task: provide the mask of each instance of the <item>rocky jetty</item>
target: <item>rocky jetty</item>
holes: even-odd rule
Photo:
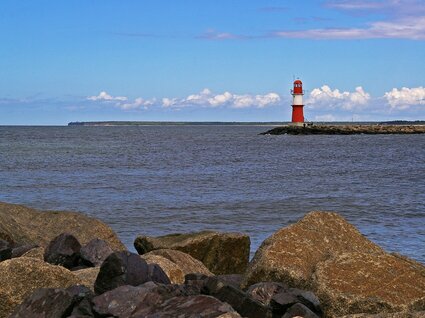
[[[106,239],[92,237],[93,232],[81,233],[82,241],[72,233],[60,233],[38,248],[35,242],[16,243],[13,238],[31,231],[32,224],[20,223],[16,234],[7,226],[8,232],[0,232],[0,255],[6,255],[0,262],[0,318],[54,317],[84,318],[111,317],[129,318],[146,317],[219,317],[223,318],[240,317],[290,318],[299,317],[309,318],[328,317],[363,318],[369,317],[382,318],[425,317],[425,266],[398,254],[389,254],[367,239],[337,213],[315,211],[308,214],[297,223],[281,229],[265,240],[244,272],[218,275],[214,275],[203,262],[180,250],[171,248],[180,246],[171,244],[140,255],[124,250],[116,251]],[[216,253],[218,247],[213,244],[202,243],[210,253]],[[226,255],[222,250],[219,259],[216,255],[205,257],[205,263],[211,259],[222,260]],[[214,238],[205,240],[225,244],[226,240]],[[226,249],[229,258],[235,258],[231,249]],[[246,245],[246,240],[240,240],[243,250]],[[239,254],[241,264],[245,259],[244,254]]]
[[[140,236],[136,238],[134,245],[139,254],[144,254],[151,251],[159,249],[169,249],[178,250],[188,254],[200,261],[213,273],[217,275],[224,274],[242,274],[246,269],[249,261],[250,245],[250,238],[246,235],[239,233],[228,233],[208,231],[185,234],[174,234],[156,237]]]
[[[317,125],[295,126],[290,125],[277,127],[260,134],[263,135],[280,135],[284,134],[293,135],[342,135],[365,134],[421,134],[425,133],[425,125],[398,125],[377,124],[373,125]]]

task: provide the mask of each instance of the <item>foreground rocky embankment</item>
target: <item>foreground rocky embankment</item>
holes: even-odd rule
[[[250,240],[246,235],[235,233],[203,232],[156,237],[140,236],[135,239],[135,246],[140,255],[127,251],[112,230],[102,222],[78,213],[66,212],[43,212],[16,205],[0,203],[0,317],[246,317],[347,317],[425,317],[425,266],[403,256],[388,253],[370,241],[338,214],[329,212],[311,212],[294,224],[279,230],[263,242],[250,263],[248,259]]]
[[[265,135],[280,135],[284,134],[295,135],[342,135],[365,134],[421,134],[425,133],[425,125],[381,125],[377,124],[375,125],[325,125],[297,126],[292,126],[290,125],[277,127],[260,134]]]

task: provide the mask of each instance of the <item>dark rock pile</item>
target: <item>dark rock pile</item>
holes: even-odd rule
[[[246,237],[238,234],[206,232],[155,238],[139,237],[135,241],[143,255],[115,249],[117,242],[95,237],[91,234],[60,233],[41,245],[42,239],[32,243],[25,240],[16,242],[22,235],[12,234],[13,230],[1,223],[0,230],[0,318],[47,317],[97,318],[106,317],[230,317],[303,318],[332,317],[358,318],[367,317],[384,318],[425,317],[425,266],[400,255],[389,254],[368,240],[338,214],[327,212],[311,212],[295,224],[281,229],[264,241],[245,271],[241,271],[239,264],[232,273],[226,255],[234,261],[235,254],[241,257],[237,264],[245,263]],[[18,232],[23,233],[35,232],[20,225]],[[233,248],[237,249],[236,241],[241,243],[240,252],[232,253]],[[211,260],[223,260],[224,265],[212,264]],[[140,248],[140,244],[153,246]],[[215,276],[208,268],[216,270]],[[12,217],[9,224],[16,224]]]
[[[317,125],[295,126],[290,125],[277,127],[260,134],[263,135],[280,135],[284,134],[295,135],[342,135],[365,134],[421,134],[425,133],[425,125],[383,125],[379,124],[369,125],[356,125]]]

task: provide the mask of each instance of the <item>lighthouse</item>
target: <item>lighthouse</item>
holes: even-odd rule
[[[302,86],[302,81],[298,79],[296,80],[295,80],[293,84],[293,88],[291,91],[292,97],[293,95],[292,112],[292,124],[295,125],[303,125],[304,121],[303,108],[304,107],[303,102],[303,98],[304,92]]]

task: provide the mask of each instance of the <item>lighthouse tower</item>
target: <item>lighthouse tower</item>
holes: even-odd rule
[[[303,102],[303,98],[304,92],[302,86],[302,81],[298,79],[294,81],[293,85],[294,85],[292,90],[291,91],[292,97],[293,95],[293,99],[292,108],[293,106],[292,115],[292,124],[295,125],[303,125],[304,121],[303,108],[304,107]]]

